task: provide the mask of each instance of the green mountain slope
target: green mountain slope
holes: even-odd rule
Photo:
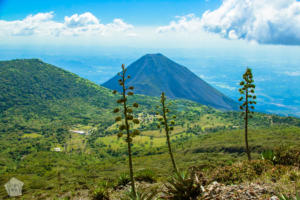
[[[0,63],[0,84],[1,88],[0,101],[0,111],[2,112],[13,106],[36,105],[43,101],[52,101],[71,98],[85,98],[89,102],[100,106],[104,106],[104,102],[109,102],[108,99],[110,96],[107,89],[100,87],[93,83],[61,69],[36,59],[32,59],[30,60],[24,60],[2,61]]]
[[[95,127],[102,131],[113,124],[114,115],[112,114],[112,110],[116,105],[117,96],[113,95],[110,90],[93,83],[74,74],[36,59],[21,59],[23,60],[0,61],[0,86],[1,90],[0,97],[0,132],[4,133],[19,132],[20,134],[27,133],[34,133],[51,134],[57,132],[57,129],[63,127],[65,131],[78,124],[86,126]],[[141,105],[138,111],[140,113],[153,113],[155,107],[160,101],[156,98],[140,95],[136,95],[128,100],[137,102]],[[175,103],[179,110],[188,110],[193,107],[200,107],[199,104],[188,101],[181,100]],[[215,109],[204,107],[205,112],[213,111]],[[173,108],[175,112],[177,108]]]
[[[29,133],[39,133],[48,135],[59,132],[58,129],[63,128],[65,132],[74,126],[79,125],[93,127],[98,130],[98,134],[102,135],[113,134],[116,130],[109,128],[114,122],[114,116],[111,111],[116,105],[115,101],[119,98],[113,95],[110,90],[95,84],[74,74],[36,59],[21,59],[23,60],[0,61],[0,86],[1,90],[0,97],[0,132],[5,133],[19,132],[20,134]],[[178,123],[183,125],[188,123],[198,127],[198,132],[204,128],[219,129],[225,127],[235,126],[236,127],[241,125],[242,121],[237,112],[224,112],[186,100],[172,100],[173,104],[171,108],[172,112],[178,116]],[[155,106],[159,104],[159,98],[140,95],[135,95],[128,99],[132,102],[136,101],[141,105],[137,111],[136,115],[144,115],[155,120],[146,121],[141,127],[142,129],[147,130],[155,129],[157,122],[155,116]],[[253,125],[260,126],[264,126],[269,124],[268,115],[258,114],[253,121]],[[132,67],[127,73],[133,74],[133,82],[140,76],[146,79],[144,72],[135,74]],[[274,116],[274,121],[277,117],[281,123],[282,119],[293,124],[297,123],[293,119],[289,120]],[[148,56],[142,59],[150,59]]]
[[[185,67],[174,62],[161,54],[147,54],[128,66],[128,74],[130,74],[132,78],[127,82],[136,88],[136,93],[152,96],[159,96],[163,90],[168,97],[192,100],[201,104],[211,106],[215,108],[226,110],[237,110],[238,106],[237,103],[220,92],[201,79]],[[106,87],[115,90],[119,90],[118,81],[118,77],[117,75],[103,84]]]
[[[0,185],[4,185],[11,177],[16,177],[24,182],[23,199],[58,199],[66,191],[78,196],[78,190],[87,190],[93,191],[95,187],[109,182],[112,188],[116,186],[120,174],[127,172],[127,148],[124,140],[118,139],[116,135],[119,124],[114,122],[113,108],[117,106],[116,102],[117,96],[112,95],[110,90],[106,89],[76,75],[38,60],[17,60],[0,62],[0,157]],[[213,168],[230,164],[235,161],[245,159],[244,149],[243,122],[239,112],[218,110],[192,101],[179,99],[167,100],[172,115],[176,113],[175,126],[170,136],[176,160],[180,169],[185,170],[192,166],[209,166]],[[135,137],[133,142],[134,166],[137,175],[144,170],[153,170],[163,180],[170,175],[171,171],[164,131],[157,128],[158,118],[156,114],[156,107],[159,103],[159,98],[140,95],[135,95],[129,98],[129,103],[138,102],[140,106],[134,113],[135,117],[139,117],[141,122],[137,127],[141,130],[141,135]],[[277,145],[298,146],[300,139],[299,134],[300,119],[259,113],[255,113],[249,123],[250,129],[249,141],[255,158],[260,158],[260,154],[263,150],[270,149]],[[90,134],[82,135],[69,130],[93,130]],[[8,198],[4,187],[0,187],[0,199]],[[62,152],[53,152],[54,148],[60,147]]]
[[[0,61],[0,86],[1,90],[0,97],[0,130],[3,132],[9,132],[17,130],[24,132],[40,131],[50,126],[56,127],[67,126],[78,123],[86,124],[91,123],[104,123],[113,119],[108,114],[113,105],[112,99],[115,98],[108,89],[99,86],[85,79],[81,78],[76,75],[36,59]]]

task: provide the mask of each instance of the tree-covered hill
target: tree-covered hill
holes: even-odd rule
[[[3,133],[19,132],[20,134],[27,133],[36,133],[49,134],[49,132],[55,133],[60,128],[67,130],[72,126],[79,124],[98,128],[102,135],[108,133],[114,133],[114,131],[105,130],[114,123],[112,111],[116,104],[117,97],[112,94],[110,90],[62,69],[43,62],[37,59],[18,59],[20,60],[0,61],[0,86],[1,90],[0,97],[0,131]],[[171,108],[172,112],[178,116],[179,125],[189,124],[189,129],[193,132],[200,132],[200,130],[210,128],[216,130],[221,128],[239,126],[242,122],[239,116],[238,112],[223,112],[191,101],[178,99],[180,100],[170,100],[174,103]],[[135,95],[128,101],[139,102],[140,106],[137,112],[151,117],[155,116],[155,106],[159,104],[158,98],[141,95]],[[258,126],[264,126],[270,124],[270,116],[262,114],[256,114],[253,125]],[[299,123],[293,118],[288,119],[272,116],[272,123],[282,122],[295,124]],[[156,128],[156,119],[142,124],[141,128],[149,130]],[[204,121],[203,125],[198,121]],[[192,129],[193,125],[197,129]],[[206,126],[211,123],[210,127]]]
[[[56,127],[60,124],[67,126],[74,123],[89,123],[86,121],[101,123],[103,116],[107,115],[109,109],[113,103],[112,99],[114,98],[110,91],[76,75],[49,64],[47,64],[37,59],[21,59],[23,60],[0,61],[0,86],[1,90],[0,97],[0,125],[2,132],[8,132],[16,130],[31,131],[38,131],[51,124]],[[105,121],[110,120],[108,115]]]
[[[125,141],[116,137],[120,123],[114,121],[115,116],[112,111],[117,105],[118,95],[114,96],[111,91],[69,72],[35,59],[28,60],[16,60],[0,62],[0,165],[0,186],[5,183],[13,176],[25,182],[24,199],[34,199],[43,193],[53,200],[56,194],[60,197],[66,191],[74,191],[86,189],[93,191],[95,185],[107,181],[111,182],[113,188],[120,174],[126,172],[125,167],[127,153]],[[192,101],[179,99],[167,99],[168,107],[172,115],[176,115],[174,129],[171,133],[170,138],[178,165],[182,171],[192,166],[202,165],[214,167],[225,165],[244,158],[244,151],[242,130],[243,126],[243,120],[239,112],[218,110]],[[165,137],[163,130],[157,127],[160,116],[156,112],[160,102],[158,98],[141,95],[128,96],[129,103],[138,102],[139,106],[133,113],[135,118],[139,118],[140,122],[135,128],[140,130],[141,134],[135,138],[133,146],[134,166],[137,170],[152,170],[159,175],[159,179],[164,180],[170,172]],[[283,117],[259,113],[255,113],[249,123],[250,129],[250,146],[254,155],[258,160],[262,151],[270,149],[277,145],[297,146],[299,142],[299,133],[300,119],[291,117]],[[70,130],[93,130],[88,134],[82,135]],[[0,198],[8,198],[4,187],[0,187]],[[61,152],[54,152],[54,148],[61,148]],[[44,199],[45,195],[39,198]]]
[[[19,60],[3,61],[0,62],[0,86],[1,90],[0,97],[0,131],[3,133],[19,132],[20,134],[27,133],[33,133],[52,134],[62,127],[66,130],[76,124],[96,126],[103,130],[110,126],[113,122],[114,117],[112,113],[112,110],[118,97],[112,95],[111,90],[107,89],[92,82],[55,66],[45,63],[38,59],[17,59]],[[174,111],[180,111],[184,118],[185,112],[194,113],[198,113],[200,108],[204,113],[215,113],[215,109],[200,105],[191,101],[181,100],[176,100],[174,106]],[[141,105],[137,113],[144,113],[155,114],[155,107],[159,102],[159,99],[142,95],[135,95],[129,100],[133,102],[137,102]]]
[[[44,63],[37,59],[30,59],[26,60],[22,59],[23,60],[1,61],[0,64],[0,84],[1,88],[0,101],[0,111],[2,112],[12,107],[17,106],[36,105],[46,101],[53,101],[65,99],[81,98],[85,98],[85,101],[103,108],[108,103],[111,96],[108,90],[97,85],[85,79],[80,78],[76,75],[49,64]]]

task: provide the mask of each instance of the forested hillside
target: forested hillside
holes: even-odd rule
[[[80,196],[82,191],[94,191],[105,184],[112,188],[127,184],[126,156],[127,156],[126,142],[116,136],[121,123],[115,121],[114,109],[119,95],[114,96],[111,90],[104,88],[76,75],[36,59],[0,61],[0,147],[0,184],[7,182],[10,177],[14,176],[25,182],[24,199],[38,198],[57,198],[67,193],[72,192],[69,196]],[[242,131],[244,124],[240,112],[232,111],[222,111],[190,101],[181,99],[166,99],[171,115],[176,115],[174,129],[171,133],[170,140],[174,149],[174,154],[180,170],[185,170],[193,166],[211,170],[217,167],[230,165],[234,162],[246,159],[245,155]],[[133,139],[132,147],[137,180],[148,180],[151,176],[154,181],[165,181],[170,173],[170,163],[168,162],[166,142],[163,129],[157,126],[161,117],[156,108],[160,103],[160,98],[139,95],[128,96],[129,103],[138,102],[139,106],[132,114],[141,122],[134,127],[142,131],[140,135]],[[260,159],[260,153],[279,145],[291,147],[297,147],[300,141],[299,134],[300,119],[260,113],[255,113],[249,123],[250,136],[249,143],[255,159]],[[0,198],[8,198],[3,186],[0,190]],[[211,177],[223,178],[212,174]],[[58,153],[53,150],[59,148]]]

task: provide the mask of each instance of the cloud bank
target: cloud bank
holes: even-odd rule
[[[197,17],[193,14],[188,14],[190,15],[183,16],[179,16],[175,17],[179,20],[175,21],[171,21],[169,25],[165,26],[158,27],[156,31],[158,33],[164,33],[173,31],[176,32],[188,32],[201,31],[201,19]]]
[[[192,32],[203,30],[220,35],[224,38],[232,40],[235,39],[239,39],[256,42],[262,44],[300,45],[300,2],[295,0],[223,0],[221,6],[216,10],[204,12],[201,18],[192,14],[180,17],[179,16],[177,21],[172,21],[169,25],[160,27],[156,31],[160,33],[173,32]]]
[[[30,15],[25,18],[21,20],[10,21],[0,20],[0,37],[19,36],[52,36],[56,37],[63,36],[76,36],[109,35],[117,33],[121,33],[130,34],[130,30],[132,30],[133,26],[124,22],[122,19],[114,19],[112,23],[104,24],[100,23],[100,20],[92,14],[88,12],[81,14],[75,14],[69,17],[67,16],[65,17],[63,22],[58,22],[53,20],[54,14],[52,11],[47,13],[39,13],[35,15]]]
[[[211,11],[209,10],[203,13],[201,17],[194,14],[190,14],[182,16],[177,16],[175,20],[164,26],[142,26],[136,27],[125,22],[121,19],[116,18],[112,22],[104,24],[95,16],[91,13],[75,14],[71,16],[65,16],[62,21],[54,20],[54,13],[52,12],[30,15],[21,20],[8,21],[4,20],[0,20],[0,42],[9,44],[13,43],[17,44],[30,42],[57,44],[75,43],[91,45],[97,44],[110,46],[115,45],[119,45],[139,47],[147,47],[152,46],[193,48],[201,46],[241,46],[246,44],[246,41],[262,44],[289,45],[300,45],[300,1],[294,0],[223,0],[219,8]],[[74,41],[74,37],[79,38]]]
[[[293,0],[224,0],[221,6],[217,9],[213,11],[206,11],[203,15],[201,20],[202,25],[205,30],[219,34],[224,38],[233,39],[243,39],[260,43],[265,44],[299,45],[300,45],[300,2]]]

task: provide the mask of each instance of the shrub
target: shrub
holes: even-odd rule
[[[157,199],[156,197],[158,193],[158,192],[157,188],[144,188],[140,186],[136,188],[136,195],[134,195],[132,191],[130,191],[126,192],[124,198],[123,196],[122,200],[153,200]]]
[[[279,200],[300,200],[300,194],[297,194],[296,197],[293,198],[283,194],[282,193],[279,197]]]
[[[130,177],[127,173],[123,173],[118,177],[117,186],[126,186],[130,181]]]
[[[300,166],[300,149],[293,149],[284,147],[280,147],[274,150],[275,156],[275,164],[287,165],[291,165]]]
[[[30,188],[33,189],[45,189],[47,187],[48,183],[44,180],[40,178],[35,178],[31,181],[30,186]]]
[[[193,200],[200,196],[202,192],[201,185],[202,184],[198,178],[195,174],[196,173],[191,173],[189,174],[185,172],[186,173],[181,173],[177,172],[165,185],[167,189],[168,190],[164,192],[165,194],[165,199],[176,200],[184,200],[182,199],[189,200]]]
[[[211,179],[215,181],[217,181],[221,183],[228,184],[240,183],[246,180],[250,180],[250,181],[259,176],[264,172],[265,172],[273,167],[271,163],[270,162],[262,161],[253,161],[247,162],[245,161],[240,163],[236,163],[230,166],[220,167],[213,171]]]
[[[286,173],[290,170],[289,167],[281,165],[277,165],[274,167],[268,172],[270,177],[272,178],[270,179],[274,182],[277,182],[283,175],[288,174]]]
[[[294,182],[298,180],[299,179],[299,175],[294,171],[292,171],[289,176],[289,180],[291,181],[295,181]]]
[[[109,194],[107,190],[108,189],[102,188],[98,188],[94,190],[92,196],[92,200],[109,200],[110,198],[109,199]]]
[[[154,172],[152,170],[148,169],[146,169],[138,171],[136,177],[134,178],[138,181],[142,181],[152,183],[156,182],[156,176]]]
[[[271,161],[274,165],[276,162],[276,158],[275,154],[273,150],[267,150],[261,153],[261,155],[262,159],[265,160]]]

